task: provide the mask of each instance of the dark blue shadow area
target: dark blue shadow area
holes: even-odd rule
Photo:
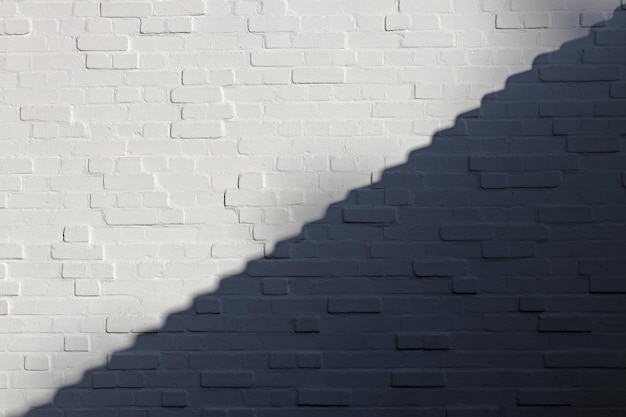
[[[435,134],[431,147],[412,152],[405,164],[386,170],[380,182],[351,192],[345,200],[330,206],[324,218],[304,226],[300,237],[280,242],[269,257],[251,261],[242,274],[224,279],[216,292],[196,298],[193,308],[171,314],[162,328],[139,336],[131,348],[113,354],[107,366],[87,371],[78,384],[61,388],[51,403],[28,412],[25,417],[137,417],[141,416],[238,417],[467,417],[474,416],[539,417],[626,416],[626,78],[626,11],[616,10],[613,19],[591,30],[588,36],[566,44],[556,52],[538,57],[529,71],[509,78],[504,90],[484,97],[479,109],[459,116],[453,128]]]

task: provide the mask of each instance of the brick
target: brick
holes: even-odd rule
[[[25,35],[31,33],[31,25],[29,20],[25,19],[9,19],[4,21],[4,30],[5,34],[10,35]]]
[[[75,242],[89,242],[90,231],[88,226],[65,226],[63,233],[63,240],[68,243]]]
[[[545,223],[583,223],[592,221],[590,208],[586,207],[545,207],[539,209],[539,221]]]
[[[591,67],[559,65],[552,65],[540,68],[539,73],[542,81],[553,82],[573,82],[578,81],[582,82],[601,81],[615,81],[619,80],[619,67],[613,66],[597,66]]]
[[[620,352],[600,351],[599,350],[582,352],[578,351],[560,352],[546,352],[544,355],[544,363],[546,368],[600,368],[621,369],[626,368],[626,355]]]
[[[385,17],[385,30],[390,31],[397,31],[409,29],[411,25],[411,20],[408,15],[400,14],[392,14],[394,15],[389,15]]]
[[[220,122],[214,121],[181,121],[172,123],[171,132],[172,138],[195,139],[203,139],[218,138],[224,136],[223,126]]]
[[[471,277],[456,277],[453,279],[452,286],[453,292],[456,294],[477,294],[479,290],[479,282],[477,278]]]
[[[159,2],[154,4],[154,14],[158,16],[174,16],[178,15],[185,16],[197,16],[205,14],[205,2],[201,0],[170,0]]]
[[[591,293],[626,293],[626,279],[620,276],[591,276],[589,279],[589,289]]]
[[[70,336],[64,336],[64,351],[71,352],[88,352],[90,349],[90,340],[87,336],[75,335]]]
[[[396,335],[396,348],[399,350],[446,350],[450,349],[450,337],[446,334],[409,333],[405,333]]]
[[[174,390],[170,391],[165,391],[161,393],[161,405],[164,407],[186,407],[188,402],[188,395],[186,391],[180,390]]]
[[[150,16],[152,13],[152,4],[148,2],[134,2],[111,2],[101,3],[100,8],[100,13],[102,17],[139,17]]]
[[[201,386],[209,388],[244,388],[251,387],[253,384],[254,377],[252,372],[224,372],[212,371],[210,372],[202,372],[201,377]]]
[[[50,256],[54,259],[79,259],[94,260],[103,259],[103,247],[98,245],[90,245],[79,243],[65,243],[61,244],[53,244],[51,247]]]
[[[374,297],[340,297],[336,298],[330,298],[328,301],[327,308],[328,312],[333,314],[350,313],[378,313],[382,312],[382,303],[380,298]]]
[[[572,404],[571,396],[571,392],[568,390],[542,389],[526,389],[518,391],[517,404],[525,406],[568,406]]]
[[[62,121],[69,122],[72,118],[72,114],[71,107],[67,106],[22,106],[20,109],[20,119],[27,121]]]
[[[448,385],[444,374],[442,371],[436,371],[424,370],[422,371],[396,371],[392,372],[391,385],[393,387],[440,387]]]
[[[545,297],[541,296],[524,296],[519,298],[519,310],[522,312],[543,312],[546,308],[546,304]]]
[[[104,175],[104,190],[146,190],[153,189],[155,185],[155,181],[154,176],[145,174],[125,174],[121,175]]]
[[[171,99],[173,103],[209,103],[219,101],[222,99],[222,94],[220,88],[212,87],[180,87],[172,90],[171,95]]]
[[[346,390],[332,390],[310,389],[302,389],[298,391],[297,402],[299,406],[346,406],[350,405],[350,392]]]
[[[592,320],[584,317],[563,317],[547,316],[545,317],[541,317],[539,321],[539,332],[592,332]]]
[[[343,83],[345,79],[344,69],[340,68],[316,68],[308,67],[306,68],[294,68],[293,73],[293,82],[297,84],[330,84]]]
[[[380,208],[372,207],[345,207],[343,210],[343,221],[347,223],[390,223],[394,222],[396,218],[396,214],[393,208],[389,207]]]
[[[439,31],[421,31],[417,32],[410,32],[404,35],[402,42],[402,46],[405,47],[430,48],[428,47],[437,48],[454,47],[456,44],[456,37],[454,33]]]
[[[535,245],[531,242],[511,242],[496,241],[492,242],[483,242],[482,247],[482,256],[487,259],[521,258],[528,258],[533,256],[535,252]]]
[[[77,37],[77,48],[81,51],[124,51],[128,50],[129,44],[128,38],[123,36],[103,35],[83,35]]]
[[[496,16],[496,29],[519,29],[523,27],[522,22],[523,14],[517,13],[498,13]]]
[[[345,45],[345,35],[342,33],[301,33],[293,35],[293,47],[307,49],[316,49],[320,48],[325,49],[343,49]]]
[[[152,225],[158,223],[158,215],[156,211],[147,209],[114,209],[107,211],[105,211],[104,218],[107,224],[112,225]]]
[[[295,317],[293,323],[294,332],[299,333],[320,333],[320,322],[319,318],[315,317]]]
[[[158,368],[160,361],[160,356],[156,353],[117,353],[110,356],[108,363],[107,368],[111,370],[152,370]]]
[[[82,297],[95,297],[101,295],[101,289],[99,281],[89,280],[81,280],[75,282],[74,287],[74,295]]]
[[[448,276],[459,276],[465,274],[467,266],[464,261],[450,260],[439,260],[435,261],[419,260],[415,260],[413,263],[413,271],[416,276],[421,277],[439,276],[443,277]]]
[[[317,353],[301,353],[296,356],[296,363],[298,368],[318,369],[322,367],[322,359],[321,354]]]
[[[576,136],[567,138],[567,151],[574,153],[612,153],[621,151],[621,140],[617,137],[606,137],[600,136],[584,137]]]
[[[264,279],[262,285],[262,290],[263,294],[268,295],[284,295],[288,294],[289,290],[288,285],[288,281],[283,279]]]
[[[26,356],[24,359],[24,369],[28,371],[44,371],[49,370],[50,365],[49,362],[49,358],[46,356]]]
[[[222,311],[222,306],[220,300],[216,299],[206,298],[200,298],[195,301],[195,312],[199,314],[220,314]]]
[[[24,250],[23,246],[19,245],[11,244],[0,244],[0,259],[11,259],[18,260],[24,258]]]
[[[562,180],[559,172],[553,171],[546,171],[542,172],[535,172],[503,174],[482,174],[480,178],[480,184],[482,188],[487,189],[523,188],[555,188],[559,186]]]
[[[524,167],[524,161],[521,156],[497,156],[469,156],[469,168],[473,171],[487,171],[489,172],[494,171],[499,172],[518,171],[522,171]]]
[[[170,33],[192,33],[194,28],[194,22],[191,18],[187,17],[173,17],[166,21],[167,28]]]
[[[622,46],[626,45],[626,41],[624,39],[626,32],[623,28],[614,28],[610,29],[601,29],[595,32],[595,40],[597,45],[608,46]]]
[[[288,67],[301,66],[304,62],[304,56],[301,52],[291,51],[281,51],[273,52],[267,51],[269,52],[251,52],[251,64],[256,67]],[[298,75],[308,76],[306,72],[303,74]],[[343,76],[341,78],[343,81]]]
[[[267,16],[257,15],[255,16],[250,16],[248,20],[248,27],[251,32],[295,32],[299,30],[300,26],[298,17],[294,16]]]

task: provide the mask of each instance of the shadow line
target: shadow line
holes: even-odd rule
[[[59,389],[53,401],[30,411],[23,417],[166,416],[238,417],[423,416],[435,417],[506,416],[623,416],[626,412],[626,140],[626,12],[618,9],[611,20],[591,29],[588,36],[565,44],[557,51],[538,57],[529,71],[508,78],[505,90],[485,96],[477,109],[459,116],[454,126],[435,135],[430,147],[411,153],[406,163],[386,170],[376,184],[351,191],[345,200],[331,205],[322,219],[305,225],[299,237],[282,241],[269,256],[249,262],[243,273],[222,280],[217,291],[195,298],[193,307],[171,314],[162,328],[138,336],[134,346],[111,355],[107,365],[87,371],[79,383]]]

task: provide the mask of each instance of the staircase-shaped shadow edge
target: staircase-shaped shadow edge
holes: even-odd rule
[[[538,58],[530,71],[510,77],[504,90],[485,97],[477,110],[459,116],[454,127],[436,134],[430,147],[411,153],[406,163],[386,170],[379,183],[352,191],[346,199],[330,206],[324,218],[304,226],[300,237],[280,242],[271,256],[249,262],[243,274],[223,279],[217,291],[194,299],[193,307],[170,315],[162,328],[138,336],[134,346],[111,355],[108,365],[87,371],[79,383],[59,389],[52,403],[31,410],[25,417],[228,416],[232,417],[421,416],[614,416],[626,412],[626,157],[623,151],[626,132],[626,12],[617,10],[610,21],[553,53]]]

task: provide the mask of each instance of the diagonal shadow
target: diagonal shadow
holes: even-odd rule
[[[244,272],[223,280],[216,292],[196,298],[192,308],[171,314],[163,327],[139,336],[133,346],[112,355],[107,365],[87,371],[80,382],[60,389],[52,402],[28,412],[24,417],[89,416],[201,416],[205,417],[394,416],[617,416],[626,413],[626,157],[623,151],[626,134],[626,12],[617,9],[612,19],[591,30],[588,36],[563,45],[560,50],[537,58],[530,71],[510,77],[504,90],[484,97],[479,109],[459,116],[453,128],[435,134],[431,147],[410,153],[407,163],[386,170],[378,183],[352,191],[346,199],[330,206],[324,218],[304,226],[299,237],[280,242],[270,256],[249,262]]]

